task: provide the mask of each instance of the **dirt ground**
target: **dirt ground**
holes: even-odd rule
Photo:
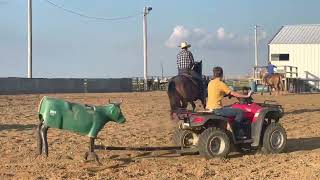
[[[285,107],[286,115],[280,120],[288,134],[288,145],[285,153],[274,155],[255,154],[247,155],[234,153],[226,159],[219,159],[205,160],[197,155],[180,156],[169,151],[147,152],[125,151],[97,151],[102,165],[98,166],[95,162],[83,162],[83,155],[88,149],[88,138],[75,134],[55,129],[49,129],[48,133],[49,145],[49,157],[45,158],[36,156],[36,148],[35,127],[38,122],[37,115],[38,104],[43,95],[32,95],[0,96],[0,153],[1,157],[0,170],[0,179],[58,179],[62,178],[71,179],[85,179],[89,178],[102,179],[229,179],[320,179],[320,94],[306,95],[262,96],[256,95],[255,99],[260,102],[266,99],[276,100]],[[106,146],[126,147],[145,146],[151,147],[164,146],[172,146],[171,137],[175,124],[169,119],[169,102],[165,92],[153,92],[151,93],[123,93],[101,94],[50,94],[49,96],[61,98],[75,102],[91,104],[105,104],[108,98],[115,100],[123,99],[122,110],[127,119],[126,124],[108,123],[100,133],[96,144],[102,144]]]

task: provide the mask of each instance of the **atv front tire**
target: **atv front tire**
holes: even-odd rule
[[[287,142],[287,136],[285,131],[283,127],[278,123],[276,123],[272,122],[272,123],[268,125],[265,131],[264,131],[262,148],[262,152],[274,154],[283,152],[286,146]]]

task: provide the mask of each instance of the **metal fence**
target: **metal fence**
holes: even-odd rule
[[[21,94],[44,93],[91,93],[114,92],[132,92],[132,78],[110,79],[75,79],[57,78],[53,79],[41,78],[31,78],[33,79],[25,78],[0,78],[0,94]]]

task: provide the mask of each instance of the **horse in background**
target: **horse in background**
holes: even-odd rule
[[[263,82],[263,86],[261,94],[262,96],[264,92],[264,90],[266,86],[270,88],[270,95],[271,95],[273,87],[277,92],[277,95],[280,94],[280,91],[284,91],[284,87],[282,79],[284,75],[277,73],[269,75],[267,75],[267,71],[265,70],[261,70],[260,73],[260,78],[261,78]]]
[[[189,75],[178,75],[171,78],[168,83],[168,90],[167,92],[169,97],[171,110],[171,116],[173,119],[173,114],[175,110],[188,108],[187,107],[187,106],[189,102],[192,106],[193,111],[194,111],[196,106],[194,102],[195,101],[200,100],[204,108],[205,108],[206,105],[205,92],[201,92],[198,82],[193,78]],[[198,62],[195,62],[194,66],[193,66],[192,70],[199,74],[201,77],[202,75],[202,61]]]

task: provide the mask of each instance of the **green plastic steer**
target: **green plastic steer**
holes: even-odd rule
[[[88,156],[92,157],[98,162],[98,158],[94,151],[94,141],[100,131],[104,126],[107,122],[112,121],[119,123],[123,123],[126,121],[121,111],[120,107],[120,103],[111,103],[106,105],[98,106],[91,106],[68,102],[61,99],[50,98],[45,96],[42,99],[39,105],[39,118],[40,122],[38,128],[38,146],[39,154],[45,154],[47,157],[48,155],[47,132],[48,128],[54,128],[61,129],[73,132],[90,137],[90,141],[89,152],[86,152],[85,159],[88,159]]]

